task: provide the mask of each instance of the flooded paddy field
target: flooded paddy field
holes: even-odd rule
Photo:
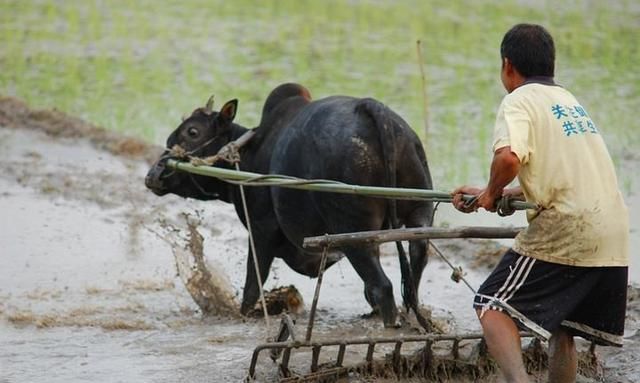
[[[267,91],[282,82],[297,81],[308,87],[315,99],[337,94],[377,98],[401,114],[420,136],[428,154],[436,188],[446,191],[460,184],[486,182],[490,159],[491,131],[497,106],[504,94],[499,78],[499,44],[504,32],[516,22],[543,23],[557,40],[557,81],[574,92],[600,124],[618,171],[619,183],[631,212],[631,281],[627,331],[624,349],[598,348],[606,382],[640,382],[639,310],[640,250],[639,144],[640,136],[635,114],[640,98],[637,64],[640,3],[628,0],[567,2],[518,0],[386,2],[375,0],[305,2],[300,0],[256,1],[97,1],[7,0],[0,2],[0,320],[0,382],[238,382],[245,378],[254,346],[275,335],[277,316],[267,328],[263,319],[243,318],[235,314],[245,275],[247,235],[230,205],[154,196],[144,188],[143,177],[159,149],[147,143],[161,143],[182,116],[215,92],[219,103],[237,97],[240,101],[239,123],[256,126]],[[415,333],[412,323],[398,330],[383,329],[379,320],[360,318],[370,310],[362,295],[362,284],[348,262],[342,260],[327,272],[320,297],[314,337],[390,336]],[[450,269],[434,255],[425,271],[419,298],[444,330],[454,332],[479,331],[468,288],[450,281]],[[200,221],[197,228],[204,238],[204,255],[220,294],[219,315],[203,315],[178,274],[177,253],[185,249],[185,214]],[[457,240],[436,242],[455,264],[462,265],[472,286],[478,287],[496,261],[503,242]],[[294,273],[277,260],[265,288],[295,285],[305,301],[296,326],[297,335],[304,333],[316,281]],[[436,216],[436,225],[524,225],[521,212],[505,220],[486,213],[462,215],[443,205]],[[396,303],[400,303],[400,273],[395,253],[385,246],[382,264],[394,284]],[[258,362],[258,381],[274,381],[277,367],[264,355]],[[308,369],[310,356],[300,355],[292,359],[293,368]],[[108,130],[102,130],[55,110],[78,116]],[[358,349],[350,361],[361,360],[366,350]],[[37,111],[6,95],[26,100]],[[353,374],[348,381],[371,381]],[[145,140],[127,139],[115,131]],[[424,82],[418,62],[424,63]]]
[[[32,111],[16,99],[0,99],[0,332],[0,382],[236,382],[245,379],[254,347],[275,335],[278,317],[271,317],[271,328],[261,318],[243,318],[234,313],[204,316],[177,275],[175,247],[186,231],[184,213],[201,220],[198,229],[204,239],[204,255],[227,299],[219,305],[237,305],[244,279],[247,235],[230,204],[186,200],[173,196],[157,197],[145,189],[143,180],[150,159],[161,149],[106,132],[56,111]],[[380,319],[362,319],[370,309],[363,296],[362,283],[348,262],[342,260],[327,271],[320,296],[314,336],[319,339],[408,335],[417,333],[412,323],[399,329],[383,329]],[[464,285],[452,283],[448,267],[434,255],[425,271],[419,296],[434,321],[446,332],[460,333],[480,330],[471,307],[472,294]],[[640,302],[638,269],[633,269],[624,349],[600,348],[596,349],[604,369],[604,382],[635,382],[640,380]],[[477,287],[489,272],[506,242],[452,240],[436,242],[453,263],[463,266],[470,284]],[[294,273],[277,259],[265,288],[294,284],[301,294],[306,308],[297,316],[296,333],[304,334],[316,281]],[[458,215],[441,205],[435,224],[458,225],[522,225],[524,217],[518,214],[505,221],[486,213],[475,216]],[[383,267],[394,284],[396,303],[401,303],[398,260],[390,248],[384,248]],[[627,196],[632,218],[632,259],[638,265],[639,197]],[[257,381],[274,381],[278,375],[276,365],[264,354],[258,362]],[[292,368],[308,372],[310,355],[292,357]],[[346,359],[355,362],[363,359],[367,350],[355,349]],[[180,230],[172,243],[167,223]],[[343,381],[369,381],[356,375]]]

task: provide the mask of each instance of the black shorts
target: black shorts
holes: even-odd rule
[[[622,337],[624,330],[628,276],[628,267],[579,267],[550,263],[521,255],[510,249],[480,288],[474,300],[474,308],[503,310],[491,303],[492,298],[506,302],[530,320],[550,332],[562,326],[573,334],[603,345],[622,346]]]

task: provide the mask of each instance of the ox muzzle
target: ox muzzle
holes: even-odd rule
[[[162,158],[156,162],[148,172],[145,178],[145,186],[158,196],[166,195],[168,192],[167,188],[163,180],[164,174],[166,170],[166,165],[168,158]]]

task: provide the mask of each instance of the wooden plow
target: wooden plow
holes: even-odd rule
[[[363,376],[387,376],[395,378],[421,377],[436,381],[461,373],[468,377],[480,378],[496,370],[494,364],[490,361],[480,333],[448,334],[400,335],[396,337],[377,337],[342,339],[311,339],[324,268],[324,259],[328,248],[361,243],[378,243],[418,239],[462,238],[513,238],[523,228],[462,227],[458,228],[422,228],[386,230],[339,234],[305,238],[304,248],[325,249],[316,284],[316,290],[310,311],[305,340],[296,339],[293,322],[287,314],[283,318],[275,341],[258,345],[253,352],[247,380],[254,380],[260,353],[268,350],[271,358],[275,362],[282,356],[277,368],[281,382],[334,381],[353,373]],[[524,338],[535,338],[525,353],[542,356],[540,340],[546,340],[549,335],[532,323],[523,323],[533,331],[520,334]],[[293,352],[310,354],[311,361],[309,370],[303,373],[295,372],[290,368],[291,358]],[[365,355],[360,362],[345,362],[347,348],[366,347]],[[328,348],[337,348],[337,352],[324,363],[320,363],[322,350]],[[460,350],[462,345],[473,344],[473,350],[463,357]],[[373,354],[385,347],[389,352],[382,358],[375,359]],[[540,364],[540,358],[530,357],[528,359]],[[409,355],[403,355],[403,351],[409,351]]]

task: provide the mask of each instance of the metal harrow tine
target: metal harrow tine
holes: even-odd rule
[[[291,375],[288,366],[290,358],[291,350],[291,348],[286,348],[284,351],[282,362],[280,365],[280,370],[282,374],[282,375],[286,377]]]
[[[399,342],[396,342],[394,350],[392,355],[393,361],[393,367],[396,374],[400,374],[400,367],[401,353],[401,349],[403,342],[401,341],[397,341]]]
[[[370,374],[373,370],[375,349],[378,344],[393,344],[393,367],[396,372],[401,373],[401,363],[403,359],[401,353],[403,346],[408,343],[417,343],[424,342],[424,347],[421,352],[424,369],[423,374],[429,374],[428,366],[432,365],[435,358],[433,347],[436,342],[452,342],[452,350],[451,354],[454,359],[458,360],[460,356],[460,345],[463,340],[478,340],[482,339],[482,333],[456,334],[432,334],[391,337],[348,339],[334,339],[307,341],[294,340],[283,342],[274,342],[258,345],[254,350],[249,369],[248,380],[254,379],[259,355],[262,350],[281,350],[282,358],[279,368],[284,378],[293,379],[295,375],[289,369],[290,357],[293,349],[311,349],[312,356],[311,365],[311,376],[319,377],[338,374],[350,368],[344,366],[344,362],[347,345],[367,345],[367,350],[365,360],[365,368]],[[339,346],[335,361],[330,368],[321,369],[319,364],[321,349],[326,346]],[[530,339],[533,335],[529,333],[520,333],[521,337]]]
[[[318,361],[320,353],[321,347],[323,346],[317,345],[316,345],[312,347],[312,358],[311,369],[310,367],[311,372],[316,372],[318,369]]]
[[[338,357],[337,355],[336,366],[338,367],[342,367],[343,362],[346,349],[346,342],[345,344],[344,342],[339,345]]]
[[[294,328],[295,323],[292,319],[288,314],[283,314],[280,324],[278,334],[275,339],[276,342],[282,342],[286,341],[290,336],[293,341],[296,340]],[[280,355],[283,349],[272,349],[270,353],[271,359],[275,362]]]
[[[453,342],[452,351],[452,357],[457,360],[458,358],[459,360],[459,347],[461,339],[460,338],[456,338]]]

